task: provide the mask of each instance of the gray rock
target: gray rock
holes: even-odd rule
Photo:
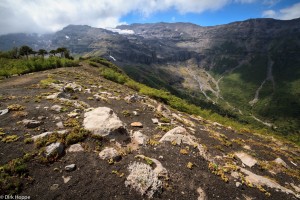
[[[82,87],[74,82],[73,83],[69,83],[67,84],[63,87],[63,91],[68,92],[80,92],[82,91]]]
[[[58,105],[54,105],[50,108],[52,111],[59,112],[62,110],[62,106]]]
[[[65,165],[65,170],[69,172],[72,171],[74,171],[76,169],[76,165],[75,164],[71,164],[66,166]]]
[[[136,94],[132,95],[131,95],[124,98],[125,101],[129,103],[132,103],[140,101],[144,99],[144,98]]]
[[[30,128],[34,128],[38,127],[43,124],[43,122],[35,120],[31,120],[26,119],[22,120],[22,122],[23,123],[25,127]]]
[[[54,133],[55,132],[45,132],[43,133],[32,137],[32,138],[35,142],[37,139],[43,138],[50,135]],[[67,130],[63,130],[61,131],[57,131],[58,134],[62,134],[63,135],[69,132]]]
[[[158,124],[159,122],[160,121],[156,118],[153,118],[151,119],[153,124]]]
[[[59,129],[63,129],[64,127],[63,122],[59,122],[57,123],[56,124],[56,125]]]
[[[3,109],[5,110],[0,110],[0,116],[3,115],[7,114],[9,111],[8,109]]]
[[[280,158],[279,157],[275,159],[274,162],[283,166],[286,168],[290,168],[285,161],[284,161]]]
[[[84,150],[82,146],[80,145],[82,144],[74,144],[72,145],[71,145],[67,151],[70,152],[83,152]]]
[[[118,156],[119,158],[119,153],[113,148],[107,147],[99,153],[99,157],[104,160],[113,159],[117,158]]]
[[[72,176],[62,176],[63,180],[65,184],[69,182],[71,180]]]
[[[257,163],[257,160],[251,156],[243,152],[236,152],[235,154],[242,162],[244,164],[251,168],[253,166]]]
[[[51,191],[57,190],[59,187],[59,185],[57,184],[53,184],[50,188]]]
[[[141,145],[145,145],[149,139],[146,135],[143,134],[139,131],[135,131],[132,136],[132,140],[138,144]]]
[[[197,200],[207,200],[208,199],[206,194],[204,190],[200,187],[197,189],[197,191],[199,195]]]
[[[237,182],[235,183],[236,187],[240,187],[242,184],[239,182]]]
[[[159,179],[158,174],[148,165],[143,163],[135,162],[131,164],[130,164],[128,168],[128,169],[130,173],[125,182],[126,187],[130,187],[134,189],[142,195],[147,195],[150,199],[156,192],[160,192],[162,188],[162,183]]]
[[[85,129],[91,131],[91,133],[95,135],[106,136],[117,134],[121,134],[125,132],[127,133],[123,123],[117,116],[113,111],[113,110],[107,107],[100,107],[96,108],[91,110],[92,111],[85,112],[84,116],[83,125]]]
[[[191,145],[195,144],[193,142],[189,136],[187,136],[187,132],[185,128],[179,126],[169,131],[161,138],[159,142],[167,142],[165,141],[172,142],[176,142],[176,144],[181,145],[179,144],[183,143]]]
[[[62,143],[58,142],[54,143],[53,143],[47,146],[46,149],[46,157],[54,156],[58,155],[56,156],[61,156],[63,153],[64,149],[64,145]]]

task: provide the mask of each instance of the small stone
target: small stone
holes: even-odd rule
[[[278,158],[275,159],[274,162],[283,166],[286,168],[290,168],[289,167],[286,163],[286,162],[282,160],[282,159],[278,157]]]
[[[50,188],[51,191],[57,190],[59,186],[58,184],[53,184]]]
[[[8,113],[10,111],[7,109],[3,109],[5,110],[0,110],[0,116]]]
[[[64,150],[64,147],[62,143],[56,142],[57,143],[53,143],[47,146],[46,149],[46,157],[53,156],[57,156],[55,155],[61,156]]]
[[[139,114],[137,111],[133,111],[133,115],[136,116],[140,115]]]
[[[160,121],[156,118],[153,118],[151,119],[153,124],[158,124],[159,122]]]
[[[132,128],[133,127],[137,127],[142,128],[143,126],[144,125],[140,122],[135,122],[131,123]]]
[[[70,152],[80,152],[84,151],[83,146],[82,148],[81,144],[74,144],[72,145],[71,145],[67,151]]]
[[[59,172],[61,170],[58,168],[54,168],[54,171]]]
[[[134,141],[138,144],[141,145],[145,145],[147,143],[148,139],[148,137],[143,134],[139,131],[137,131],[133,133],[132,137],[133,141]]]
[[[69,172],[72,171],[74,171],[76,169],[76,165],[75,164],[71,164],[66,166],[65,165],[65,170]]]
[[[69,115],[67,116],[73,118],[78,116],[79,114],[80,113],[72,112],[66,115]]]
[[[44,116],[38,116],[38,120],[43,120],[47,118]]]
[[[58,116],[57,116],[53,119],[57,120],[61,120],[62,119]]]
[[[109,159],[113,159],[119,156],[119,153],[113,148],[106,147],[106,148],[99,153],[99,157],[104,160]]]
[[[56,125],[59,129],[63,129],[64,127],[63,122],[59,122],[57,123],[56,124]]]
[[[69,182],[71,180],[72,176],[62,176],[63,180],[65,184]]]
[[[242,184],[240,182],[236,182],[235,184],[237,188],[241,186]]]
[[[62,106],[58,105],[53,105],[50,109],[53,111],[57,112],[61,112],[62,108]]]
[[[31,120],[25,119],[21,122],[24,124],[26,128],[35,128],[41,125],[42,125],[43,122],[35,120]]]

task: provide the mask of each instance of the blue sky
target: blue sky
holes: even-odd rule
[[[290,8],[300,2],[300,0],[275,0],[265,1],[252,1],[248,3],[232,3],[228,4],[221,8],[217,10],[208,10],[201,13],[179,13],[177,9],[171,8],[165,11],[156,12],[148,16],[143,16],[143,13],[137,12],[132,12],[127,15],[122,17],[121,20],[129,24],[134,23],[144,23],[167,22],[189,22],[197,24],[203,26],[211,26],[216,25],[225,24],[236,21],[241,21],[252,18],[276,18],[281,19],[280,10]],[[266,11],[273,11],[278,14],[272,15],[266,15],[264,12]],[[298,17],[300,17],[300,4],[298,8],[299,8]]]
[[[94,27],[107,28],[113,28],[120,24],[165,22],[189,22],[205,26],[217,25],[254,18],[259,18],[264,17],[287,20],[300,17],[300,0],[0,0],[0,34],[15,33],[23,32],[26,33],[45,33],[57,31],[70,24],[81,25],[89,25]]]

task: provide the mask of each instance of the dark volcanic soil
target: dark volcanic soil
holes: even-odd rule
[[[30,152],[35,155],[25,163],[29,172],[25,175],[12,175],[23,184],[17,194],[29,196],[33,199],[147,199],[148,197],[139,193],[134,189],[125,186],[125,181],[129,174],[128,166],[134,162],[147,163],[136,155],[142,155],[159,160],[168,173],[168,177],[160,178],[162,182],[162,191],[156,192],[152,198],[157,199],[261,199],[295,199],[300,186],[300,170],[300,149],[292,144],[277,140],[266,136],[262,137],[252,133],[239,133],[231,129],[197,117],[178,112],[169,108],[165,111],[157,109],[159,103],[146,97],[138,102],[127,103],[123,98],[136,93],[133,90],[100,77],[97,69],[82,63],[81,67],[55,69],[6,79],[0,82],[0,111],[14,104],[22,105],[23,109],[16,110],[0,116],[0,131],[6,135],[0,135],[0,165],[5,165],[14,159],[19,158]],[[69,119],[68,114],[78,108],[78,115],[76,120],[82,126],[85,110],[63,102],[58,99],[49,100],[45,97],[59,91],[48,84],[41,84],[41,80],[57,80],[63,84],[74,82],[82,87],[83,91],[76,91],[66,95],[70,99],[87,103],[91,107],[110,107],[127,126],[128,133],[138,130],[155,142],[149,142],[139,146],[131,144],[130,140],[124,142],[119,146],[118,140],[103,138],[94,138],[89,136],[79,143],[84,147],[84,152],[67,152],[67,144],[63,155],[50,161],[41,160],[40,149],[33,143],[25,144],[24,139],[49,131],[69,130],[73,127],[57,127],[58,122],[66,123]],[[170,142],[158,143],[157,141],[169,130],[178,126],[185,127],[189,135],[194,136],[200,145],[204,146],[208,159],[203,158],[195,146],[184,144],[177,145]],[[98,155],[106,147],[114,147],[123,152],[121,160],[113,163],[100,159]],[[150,120],[166,113],[174,113],[180,116],[181,120],[169,114],[170,123],[164,126],[168,128],[164,130]],[[246,163],[234,154],[241,151],[256,161],[255,165],[250,168]],[[35,128],[26,128],[22,122],[25,118],[43,121],[41,125]],[[255,183],[263,177],[287,190],[291,194],[260,181],[260,186]],[[245,169],[257,175],[254,181],[240,170]],[[64,167],[70,164],[76,164],[76,170],[69,172],[65,171]],[[6,195],[11,191],[0,184],[0,195]],[[49,109],[54,105],[61,105],[64,110],[57,112]],[[140,128],[129,126],[133,122],[141,122],[144,126]],[[273,162],[278,157],[285,162],[286,166]],[[16,134],[16,140],[7,142],[5,138]],[[198,187],[204,191],[204,196],[197,193]],[[100,94],[103,98],[99,100],[95,98],[94,94]],[[191,169],[186,166],[189,162],[193,164]],[[215,171],[208,164],[215,164]],[[134,115],[132,111],[136,111],[139,115]],[[231,176],[235,172],[238,177]],[[157,167],[153,163],[151,168]],[[228,165],[232,166],[226,171]]]

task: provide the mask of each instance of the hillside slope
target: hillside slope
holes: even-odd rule
[[[100,64],[93,67],[83,61],[79,67],[61,68],[9,78],[0,82],[0,125],[1,131],[0,156],[0,195],[11,193],[29,196],[33,199],[75,199],[79,197],[86,199],[142,199],[147,198],[162,199],[299,199],[300,176],[299,178],[300,149],[292,144],[277,140],[271,137],[262,136],[249,132],[238,132],[229,127],[204,119],[199,116],[191,115],[177,111],[158,101],[138,94],[127,86],[115,83],[103,78],[98,68],[105,71],[106,67]]]

